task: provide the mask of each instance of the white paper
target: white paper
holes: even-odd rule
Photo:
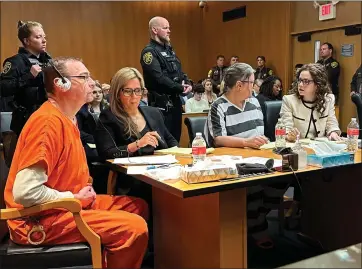
[[[162,155],[160,156],[150,156],[136,157],[122,158],[118,158],[114,159],[114,164],[133,165],[140,165],[145,164],[143,165],[148,165],[155,164],[153,165],[162,164],[169,164],[176,163],[177,161],[174,155]]]
[[[259,157],[247,157],[249,158],[244,158],[242,161],[242,163],[249,163],[253,164],[254,163],[261,164],[265,165],[269,158]],[[281,167],[282,165],[282,160],[280,159],[274,159],[274,164],[273,168],[277,167]]]

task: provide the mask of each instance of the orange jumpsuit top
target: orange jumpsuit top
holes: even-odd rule
[[[44,168],[49,180],[44,184],[50,188],[55,189],[61,192],[69,191],[74,194],[78,192],[87,185],[89,178],[89,172],[84,149],[81,143],[79,130],[70,119],[66,118],[57,108],[47,101],[30,117],[23,129],[19,137],[13,159],[6,185],[4,195],[7,208],[23,208],[23,206],[15,203],[12,192],[16,176],[19,171],[34,165]],[[8,220],[11,238],[18,243],[27,243],[27,230],[29,229],[22,219]],[[40,213],[46,223],[47,215],[54,215],[54,210]],[[44,226],[45,232],[47,228],[51,227],[51,222]],[[48,218],[49,221],[55,218]]]

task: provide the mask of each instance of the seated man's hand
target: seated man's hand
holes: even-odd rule
[[[351,91],[350,96],[352,96],[357,93],[355,91]]]
[[[96,194],[92,186],[91,185],[87,185],[87,186],[83,188],[76,194],[74,194],[74,198],[80,200],[82,204],[82,208],[84,208],[91,207],[93,204],[96,198]]]
[[[343,139],[337,134],[339,133],[333,132],[332,131],[328,137],[329,140],[334,141],[339,141]]]
[[[245,145],[246,147],[258,149],[263,145],[267,143],[268,143],[269,139],[264,136],[257,136],[252,138],[246,139]]]

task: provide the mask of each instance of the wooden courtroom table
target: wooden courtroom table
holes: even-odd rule
[[[179,147],[188,148],[189,146],[189,138],[188,131],[187,127],[184,122],[185,118],[197,117],[202,116],[206,116],[209,114],[206,112],[202,112],[200,113],[183,113],[182,116],[182,124],[181,135],[179,145]]]
[[[172,180],[160,181],[141,175],[135,175],[136,178],[152,186],[154,223],[153,228],[154,240],[155,268],[247,268],[247,228],[246,205],[246,187],[257,184],[292,180],[291,172],[276,172],[272,174],[223,182],[214,182],[194,184],[188,184],[181,180]],[[213,155],[236,155],[246,157],[253,156],[280,159],[280,155],[276,155],[270,150],[264,150],[217,148]],[[108,182],[110,195],[112,193],[118,171],[126,174],[127,167],[115,164],[109,159],[108,164],[111,169]],[[299,175],[312,174],[320,170],[330,170],[314,167],[308,167],[295,173]],[[355,164],[345,165],[350,171],[352,167],[361,165],[361,153],[360,149],[355,158]],[[191,156],[189,157],[176,157],[182,165],[193,162]]]

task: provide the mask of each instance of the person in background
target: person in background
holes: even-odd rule
[[[87,157],[88,163],[98,161],[98,157],[97,150],[89,146],[89,144],[95,144],[94,136],[97,123],[100,113],[105,109],[109,107],[109,103],[104,99],[104,95],[102,90],[101,85],[98,81],[95,81],[95,86],[93,90],[93,100],[90,102],[83,105],[76,115],[77,119],[78,127],[80,131],[80,135]]]
[[[179,95],[186,95],[192,91],[192,87],[189,78],[182,70],[181,62],[176,55],[171,45],[170,34],[171,32],[169,23],[165,18],[159,17],[154,17],[149,22],[149,31],[151,39],[148,45],[142,50],[140,59],[146,86],[150,94],[148,104],[161,109],[164,116],[164,121],[167,128],[175,139],[179,141],[181,136],[182,114],[182,107],[181,100]]]
[[[281,100],[282,98],[282,82],[280,78],[276,76],[270,76],[264,80],[260,88],[260,92],[259,93],[256,97],[256,99],[258,99],[260,105],[264,116],[265,116],[266,111],[265,110],[265,102],[268,101]]]
[[[193,97],[187,100],[185,106],[185,112],[188,113],[202,112],[209,109],[209,105],[207,101],[204,99],[202,97],[205,91],[204,86],[203,88],[202,84],[195,84],[193,88]]]
[[[148,106],[148,90],[145,88],[143,92],[142,97],[140,101],[140,106]]]
[[[239,62],[239,57],[235,55],[233,56],[231,56],[229,66],[230,66],[234,64]]]
[[[211,79],[211,80],[213,84],[213,89],[216,94],[219,94],[220,92],[220,87],[223,77],[224,72],[227,67],[225,66],[224,65],[225,57],[222,55],[218,55],[216,59],[216,66],[213,67],[209,70],[207,78]]]
[[[263,82],[263,80],[261,79],[255,79],[253,86],[253,90],[252,95],[255,97],[257,97],[260,92],[260,88]]]
[[[272,69],[266,67],[265,64],[266,63],[265,56],[257,56],[256,61],[257,59],[257,66],[256,71],[254,75],[255,75],[255,79],[263,79],[263,80],[267,78],[268,77],[273,75],[273,73]]]
[[[360,94],[358,95],[362,96],[362,63],[356,71],[352,78],[352,80],[350,84],[351,90],[351,96],[355,95],[353,94]]]
[[[313,139],[317,137],[328,137],[329,140],[341,140],[340,135],[341,133],[335,113],[335,109],[334,104],[335,98],[331,91],[328,81],[328,76],[323,66],[319,64],[306,64],[298,71],[298,83],[297,87],[293,88],[293,94],[283,96],[282,106],[280,113],[282,120],[286,127],[287,133],[287,140],[291,142],[295,141],[298,135],[302,138],[308,138]]]
[[[223,96],[219,97],[212,105],[207,120],[205,127],[205,136],[209,145],[215,147],[253,148],[258,149],[269,141],[264,135],[264,130],[263,115],[261,111],[260,106],[256,98],[250,98],[252,93],[252,86],[254,83],[254,70],[250,65],[243,63],[237,63],[227,69],[224,78],[225,87]],[[283,183],[263,186],[257,185],[247,188],[247,199],[248,233],[255,242],[257,246],[264,249],[268,249],[273,247],[273,242],[267,233],[268,223],[265,216],[273,209],[279,208],[279,204],[287,187]]]
[[[213,87],[211,79],[204,79],[206,80],[202,81],[202,84],[205,90],[204,94],[202,95],[202,99],[206,100],[208,102],[209,106],[210,107],[213,102],[217,99],[217,95],[214,93],[213,92]]]
[[[100,86],[103,86],[100,88],[102,88],[104,100],[105,98],[108,103],[109,101],[109,95],[110,85],[105,83],[104,83]]]
[[[334,60],[333,55],[334,49],[331,43],[326,42],[325,41],[320,48],[320,55],[321,59],[316,62],[322,65],[326,68],[328,76],[328,80],[331,86],[332,93],[334,94],[335,98],[335,104],[338,104],[339,98],[339,82],[340,70],[340,66],[339,62],[335,59]]]
[[[91,102],[93,97],[92,93],[95,85],[88,70],[80,60],[73,58],[56,58],[44,69],[45,87],[49,98],[29,119],[20,135],[5,188],[4,196],[7,208],[26,208],[65,198],[72,198],[78,200],[82,206],[81,216],[93,231],[99,235],[103,249],[103,268],[140,268],[148,243],[148,229],[145,221],[148,217],[148,207],[144,200],[127,196],[97,195],[89,183],[90,176],[79,132],[75,115],[84,104]],[[37,243],[39,236],[28,232],[36,226],[41,226],[45,234],[44,242],[40,246],[58,245],[85,242],[85,238],[79,232],[72,213],[64,210],[49,210],[34,215],[30,218],[20,218],[7,221],[11,238],[16,243],[22,245],[31,245],[27,236]]]
[[[43,69],[51,58],[46,51],[47,42],[45,33],[41,24],[33,21],[18,21],[18,38],[22,44],[17,54],[5,60],[3,66],[3,70],[0,76],[0,94],[1,98],[5,98],[9,101],[13,98],[12,105],[13,111],[11,125],[11,130],[15,132],[18,137],[29,116],[40,107],[47,99],[46,92],[44,88],[42,67]]]

